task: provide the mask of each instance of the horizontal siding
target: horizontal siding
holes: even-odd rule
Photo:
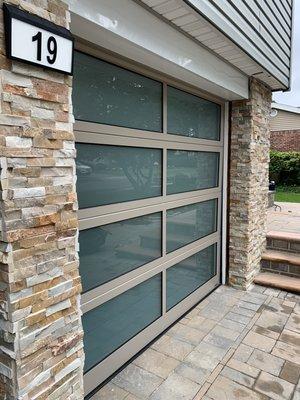
[[[232,40],[250,56],[272,75],[282,83],[288,87],[290,76],[291,44],[292,14],[292,3],[288,0],[185,0],[185,3],[190,5],[213,24],[228,37]]]
[[[278,110],[278,113],[276,117],[271,117],[270,122],[270,127],[271,131],[292,130],[296,130],[296,129],[300,130],[300,114],[293,113],[284,111],[282,110]]]

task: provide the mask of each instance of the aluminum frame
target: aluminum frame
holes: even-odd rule
[[[224,181],[223,173],[224,163],[224,132],[226,128],[225,119],[226,112],[225,103],[183,83],[164,77],[153,71],[92,48],[82,44],[77,44],[76,48],[86,53],[107,61],[158,80],[163,83],[163,132],[154,132],[108,125],[90,122],[76,121],[74,127],[76,142],[83,143],[153,148],[162,150],[162,196],[88,208],[79,210],[79,229],[83,230],[111,223],[157,212],[162,212],[162,256],[150,262],[83,294],[81,300],[83,314],[158,274],[162,275],[162,316],[147,327],[86,373],[84,378],[85,396],[107,378],[194,305],[220,283],[222,244],[221,236],[222,232],[222,213],[224,209],[222,196]],[[221,106],[220,140],[218,141],[186,137],[167,133],[167,93],[168,85],[172,86],[190,93],[215,102]],[[214,152],[219,153],[218,187],[166,195],[167,149]],[[171,209],[212,199],[217,199],[217,230],[211,234],[186,245],[168,254],[166,252],[166,211]],[[217,247],[217,258],[216,275],[166,313],[166,273],[167,269],[207,247],[215,243]]]

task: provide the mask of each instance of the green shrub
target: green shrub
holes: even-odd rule
[[[269,179],[275,181],[277,185],[284,186],[300,186],[300,152],[285,152],[271,151],[270,154]]]

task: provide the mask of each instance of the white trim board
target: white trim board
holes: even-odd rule
[[[221,98],[228,100],[235,100],[248,98],[248,77],[233,66],[218,57],[208,50],[187,37],[136,3],[132,0],[123,0],[121,8],[119,0],[87,0],[83,2],[78,0],[63,0],[70,6],[71,14],[71,32],[76,36],[96,45],[154,69]]]

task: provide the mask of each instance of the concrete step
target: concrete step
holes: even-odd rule
[[[296,293],[300,293],[300,278],[286,276],[272,273],[260,273],[255,277],[254,282],[255,283],[259,285],[271,287],[276,288],[290,292]]]
[[[273,231],[269,231],[267,234],[267,249],[274,250],[281,250],[293,253],[300,253],[300,234],[298,233],[291,232]]]
[[[272,250],[267,250],[262,254],[261,269],[264,272],[271,272],[284,275],[297,277],[300,278],[300,254],[292,253],[284,251]]]

